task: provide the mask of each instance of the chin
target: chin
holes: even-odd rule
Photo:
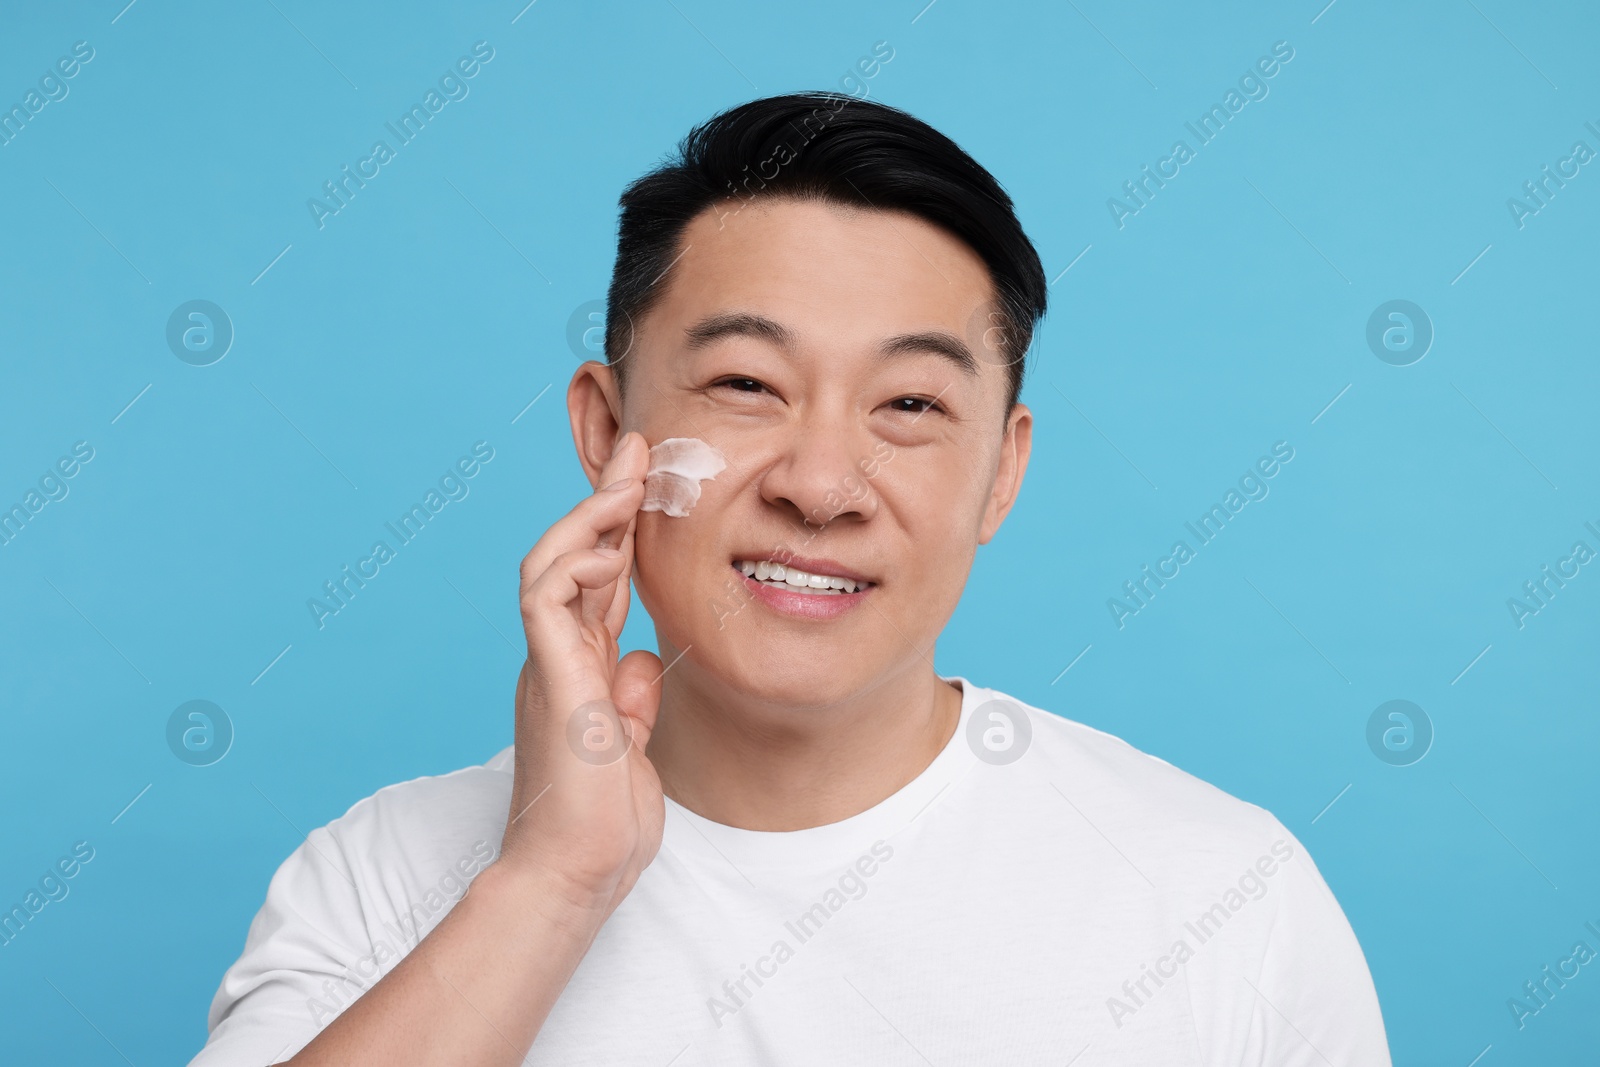
[[[732,643],[715,644],[718,634],[707,635],[708,645],[696,645],[693,652],[698,670],[753,703],[768,704],[797,711],[827,708],[845,702],[876,683],[878,673],[867,663],[853,662],[860,653],[859,645],[852,656],[820,654],[815,647],[808,651],[780,641],[764,647],[748,640],[735,647]],[[754,655],[749,651],[753,644],[757,650]],[[695,656],[704,648],[708,654]]]

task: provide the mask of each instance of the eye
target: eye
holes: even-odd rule
[[[895,399],[889,402],[888,407],[892,411],[919,415],[938,408],[938,404],[934,398],[908,396]]]
[[[746,377],[729,377],[713,383],[715,387],[727,387],[737,391],[754,393],[766,390],[765,386],[754,379]]]

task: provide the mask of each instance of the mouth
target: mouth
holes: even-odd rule
[[[757,600],[781,614],[812,619],[830,619],[840,616],[855,607],[878,584],[832,561],[791,558],[786,562],[764,559],[734,559],[731,564]]]
[[[779,587],[784,591],[805,595],[836,596],[856,594],[874,584],[851,574],[831,573],[822,566],[814,571],[809,571],[792,564],[784,564],[766,560],[735,560],[732,565],[748,579],[759,584]]]

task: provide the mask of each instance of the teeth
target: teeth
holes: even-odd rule
[[[735,565],[742,574],[758,581],[779,584],[792,591],[818,595],[836,595],[855,592],[866,584],[842,577],[809,573],[794,567],[768,561],[736,560]]]

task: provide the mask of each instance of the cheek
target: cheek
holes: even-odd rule
[[[987,481],[980,483],[970,465],[960,462],[930,461],[922,468],[913,469],[909,462],[896,472],[892,463],[872,482],[909,543],[917,563],[911,580],[922,596],[932,596],[946,588],[957,598],[975,554],[987,498]]]
[[[642,597],[648,593],[667,594],[675,569],[670,565],[673,558],[681,558],[683,548],[678,530],[682,522],[657,513],[641,513],[638,518],[634,544],[634,576]]]
[[[922,455],[901,450],[881,471],[878,476],[867,481],[898,517],[898,521],[920,548],[937,555],[965,550],[949,543],[951,539],[961,542],[973,539],[987,502],[988,481],[980,481],[976,464],[967,455],[942,453]]]
[[[633,580],[641,602],[652,617],[666,629],[672,629],[693,618],[693,611],[703,600],[706,583],[714,580],[706,571],[713,561],[707,548],[712,534],[709,511],[697,506],[687,518],[675,518],[654,512],[640,513],[635,534]]]

